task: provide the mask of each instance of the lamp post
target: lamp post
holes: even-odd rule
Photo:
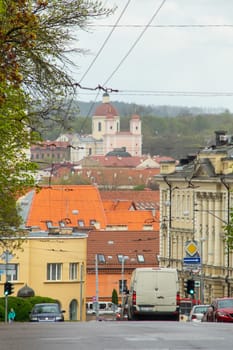
[[[95,265],[96,281],[96,294],[95,298],[96,306],[96,321],[98,321],[99,317],[99,289],[98,272],[98,254],[96,254],[95,257]]]
[[[201,304],[204,304],[204,283],[203,266],[203,243],[205,240],[205,238],[200,238],[200,296]]]
[[[172,212],[171,213],[172,207],[171,208],[172,202],[172,184],[168,181],[166,176],[163,176],[164,180],[166,183],[168,187],[168,199],[165,203],[165,207],[166,205],[168,208],[168,223],[167,232],[168,250],[168,267],[172,266],[171,265],[171,236]]]
[[[122,305],[121,311],[123,314],[123,307],[124,291],[124,270],[125,260],[126,260],[130,257],[122,255],[121,266],[121,287],[122,301],[121,305]]]

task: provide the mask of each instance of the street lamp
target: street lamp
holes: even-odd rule
[[[99,318],[99,263],[105,263],[105,259],[104,255],[100,254],[95,254],[95,266],[96,284],[96,294],[95,298],[96,312],[96,320],[100,319]]]
[[[96,294],[95,298],[96,308],[96,320],[100,319],[99,318],[99,289],[98,272],[98,254],[96,254],[95,257],[95,265],[96,281]]]
[[[123,313],[123,307],[124,291],[124,270],[125,260],[129,259],[129,257],[127,256],[122,255],[121,258],[121,287],[122,301],[121,306],[122,304],[122,310],[121,310]]]
[[[204,304],[204,287],[203,264],[203,243],[205,240],[205,238],[200,238],[200,296],[201,304]]]

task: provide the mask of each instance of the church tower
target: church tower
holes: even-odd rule
[[[102,140],[105,134],[106,135],[114,135],[120,131],[120,118],[116,109],[109,101],[110,101],[108,93],[104,93],[103,98],[102,104],[98,105],[96,109],[93,116],[92,121],[92,136],[97,140]]]

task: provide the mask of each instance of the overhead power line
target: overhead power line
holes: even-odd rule
[[[147,28],[233,28],[233,24],[159,24],[157,25],[148,25]],[[112,28],[110,27],[119,28],[142,28],[147,26],[140,24],[126,24],[114,25],[108,24],[110,25],[103,25],[99,24],[101,25],[88,25],[91,27]]]
[[[223,97],[221,96],[229,97],[227,96],[232,97],[233,95],[233,91],[188,91],[182,90],[184,91],[170,90],[122,90],[120,89],[116,91],[112,90],[111,94],[113,95],[117,94],[117,96],[190,96],[211,97]],[[91,94],[86,94],[85,92],[85,95],[93,95]]]
[[[131,1],[132,0],[128,0],[126,4],[112,29],[102,45],[97,53],[95,57],[89,66],[86,71],[83,75],[79,82],[80,83],[81,83],[88,73],[103,50],[105,46],[110,38],[117,25],[122,17]],[[95,104],[100,93],[100,89],[98,89],[98,91],[95,97],[95,99],[90,107],[88,112],[80,128],[80,132],[81,132],[85,125],[87,120],[90,115],[91,111]],[[79,87],[81,87],[80,84],[79,85]]]
[[[121,60],[114,70],[108,78],[103,85],[106,85],[111,79],[114,75],[119,69],[124,62],[133,50],[143,36],[147,29],[148,29],[152,22],[158,14],[163,6],[165,4],[166,0],[163,0],[159,7],[158,7],[153,15],[149,21],[135,41],[126,54]]]
[[[105,40],[104,41],[94,58],[83,75],[82,76],[79,82],[80,83],[81,83],[91,69],[97,59],[100,55],[110,38],[116,28],[117,27],[120,20],[125,12],[131,1],[132,0],[128,0],[128,1],[121,13],[117,20],[115,24],[111,26],[112,28],[112,29]]]

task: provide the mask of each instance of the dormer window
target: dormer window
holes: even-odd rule
[[[97,257],[98,263],[105,263],[106,262],[105,257],[103,254],[97,254]]]
[[[53,225],[52,221],[46,221],[46,225],[48,229],[52,227]]]
[[[90,219],[90,226],[94,226],[96,224],[96,220],[94,219]]]
[[[65,227],[65,222],[63,221],[59,221],[59,226],[61,227]]]
[[[137,255],[138,262],[140,263],[144,263],[145,262],[144,255]]]
[[[78,226],[83,227],[85,226],[84,220],[80,220],[82,219],[78,220]]]

